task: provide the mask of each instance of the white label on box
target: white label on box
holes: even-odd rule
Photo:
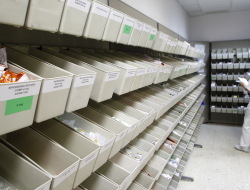
[[[136,76],[140,76],[144,74],[146,70],[147,69],[138,69],[137,72]]]
[[[105,81],[110,81],[117,80],[119,76],[119,72],[116,72],[112,73],[108,73],[106,77]]]
[[[168,40],[167,44],[170,45],[171,45],[171,40]]]
[[[126,78],[135,76],[136,72],[136,70],[128,70],[126,76]]]
[[[94,2],[92,6],[93,6],[92,12],[103,17],[108,18],[110,12],[110,8],[107,7],[98,3]]]
[[[125,15],[121,13],[114,10],[111,10],[110,16],[110,20],[111,19],[120,23],[123,21],[124,16]]]
[[[86,76],[80,76],[76,77],[76,79],[74,83],[74,87],[77,87],[90,85],[94,84],[96,76],[97,75],[88,75]]]
[[[132,125],[134,126],[129,127],[128,132],[128,134],[132,132],[137,126],[137,124]]]
[[[12,83],[0,85],[0,101],[5,101],[9,100],[14,99],[25,97],[39,94],[40,89],[41,85],[41,81],[36,81],[38,82],[19,83]]]
[[[116,137],[115,143],[116,143],[121,139],[127,134],[127,130],[121,133],[121,134]]]
[[[152,27],[150,35],[151,34],[156,35],[157,31],[157,29],[153,28]]]
[[[172,69],[168,68],[165,70],[165,73],[171,73]]]
[[[90,8],[91,2],[87,0],[69,0],[67,4],[69,6],[84,12],[88,13]]]
[[[165,34],[164,37],[165,41],[167,41],[169,37],[169,36]]]
[[[146,74],[151,73],[152,68],[148,68],[147,67],[145,75]]]
[[[164,40],[165,34],[164,33],[160,33],[159,38]]]
[[[50,188],[51,182],[48,183],[41,187],[35,190],[50,190]]]
[[[152,27],[146,24],[144,24],[143,31],[147,32],[148,34],[150,32],[151,28]]]
[[[124,24],[132,27],[133,29],[135,21],[135,20],[129,17],[126,17],[124,23]]]
[[[54,79],[50,80],[46,80],[43,82],[42,93],[47,93],[60,90],[66,89],[70,88],[72,80],[72,77],[68,77],[66,78]]]
[[[96,151],[90,155],[83,160],[82,160],[79,168],[81,169],[90,162],[95,159],[98,155],[99,151]]]
[[[109,148],[114,144],[115,139],[112,140],[107,143],[107,144],[102,147],[99,154],[100,154]]]
[[[138,21],[136,21],[135,26],[134,28],[140,31],[142,31],[144,24]]]
[[[162,66],[160,72],[163,72],[164,74],[165,69],[166,68]]]
[[[157,72],[158,68],[159,67],[153,67],[152,72],[153,73]]]
[[[53,187],[54,188],[56,187],[66,179],[77,171],[79,163],[78,161],[78,163],[72,166],[64,172],[58,177],[54,180]]]

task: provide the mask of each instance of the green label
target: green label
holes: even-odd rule
[[[179,72],[180,74],[181,72],[181,68]]]
[[[150,38],[149,40],[153,41],[155,36],[156,35],[152,34],[151,33]]]
[[[128,25],[125,25],[123,33],[130,34],[132,27]]]
[[[188,69],[189,68],[186,68],[186,72]]]
[[[237,110],[233,110],[233,112],[237,112]]]
[[[33,100],[33,96],[28,96],[26,97],[20,98],[9,100],[6,102],[5,115],[5,116],[8,115],[24,111],[29,110],[31,109]]]
[[[216,78],[216,76],[214,76],[211,78]]]

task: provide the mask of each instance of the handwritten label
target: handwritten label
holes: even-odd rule
[[[128,70],[126,76],[126,78],[135,76],[136,72],[136,70]]]
[[[126,135],[127,131],[127,130],[121,133],[121,134],[116,137],[115,143],[116,143],[120,140]]]
[[[100,154],[112,146],[115,140],[116,139],[114,139],[110,141],[102,147],[99,154]]]
[[[108,18],[110,12],[110,8],[107,7],[98,3],[94,2],[93,5],[93,7],[92,12],[103,17]]]
[[[76,79],[74,83],[74,87],[77,87],[90,85],[94,84],[96,76],[97,75],[88,75],[86,76],[80,76],[76,77]]]
[[[146,24],[144,24],[143,31],[147,32],[148,34],[150,32],[151,28],[152,27]]]
[[[140,76],[144,74],[146,70],[147,69],[138,69],[137,72],[136,76]]]
[[[42,93],[47,93],[51,92],[65,89],[70,88],[72,80],[72,77],[68,77],[66,78],[55,79],[49,80],[44,80],[44,81],[42,89]]]
[[[19,83],[5,84],[0,86],[0,101],[3,101],[15,99],[24,97],[31,96],[39,94],[40,89],[41,85],[41,81],[38,81],[36,82],[23,83],[17,84]]]
[[[116,72],[112,73],[108,73],[106,77],[105,81],[110,81],[117,80],[119,76],[119,72]]]
[[[138,21],[136,21],[135,26],[134,28],[140,31],[142,31],[144,24]]]
[[[57,186],[70,176],[76,172],[78,168],[78,164],[80,163],[78,163],[72,166],[64,172],[62,173],[64,174],[62,174],[54,180],[53,188],[57,187]]]
[[[88,13],[90,8],[91,2],[86,0],[69,0],[67,4],[69,6],[84,12]]]
[[[110,16],[110,20],[111,19],[120,23],[123,21],[124,16],[125,15],[121,13],[114,10],[111,10]]]
[[[96,151],[95,152],[88,156],[83,160],[82,160],[79,168],[81,169],[82,168],[96,158],[97,158],[99,151],[98,150]]]

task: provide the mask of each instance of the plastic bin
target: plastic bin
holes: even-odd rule
[[[127,133],[128,129],[122,124],[121,123],[114,120],[108,116],[107,116],[92,108],[89,107],[76,111],[75,113],[86,118],[95,124],[96,124],[103,128],[109,132],[116,136],[115,142],[113,146],[112,150],[109,156],[109,158],[110,158],[116,154],[123,146],[124,139],[125,139],[128,134]]]
[[[92,3],[92,5],[90,9],[86,25],[85,26],[83,33],[83,36],[87,38],[93,38],[91,39],[101,40],[103,36],[104,31],[111,11],[110,7],[106,5],[95,0],[93,0]]]
[[[41,122],[45,120],[49,119],[64,113],[70,90],[73,74],[54,66],[47,64],[47,63],[27,55],[28,52],[23,53],[23,52],[8,47],[6,48],[8,56],[8,59],[14,62],[21,67],[26,69],[42,77],[43,78],[40,95],[39,96],[35,117],[35,122]]]
[[[131,36],[131,34],[134,29],[134,27],[136,20],[127,15],[125,15],[120,29],[119,34],[117,38],[117,41],[115,42],[127,45]]]
[[[156,145],[160,142],[160,141],[161,140],[151,135],[144,132],[143,132],[139,134],[138,137],[139,138],[140,138],[146,141],[151,144],[155,147],[155,151],[157,147]]]
[[[81,187],[85,190],[100,190],[98,189],[105,190],[118,190],[119,187],[113,183],[101,176],[95,173],[92,173],[90,177],[83,182],[80,186]]]
[[[110,14],[108,19],[106,27],[103,34],[102,40],[106,41],[115,42],[116,42],[118,36],[122,23],[124,17],[124,13],[121,12],[112,8],[111,9]]]
[[[146,44],[150,33],[152,27],[151,26],[144,23],[144,26],[140,37],[137,45],[141,47],[145,47]]]
[[[152,49],[156,51],[160,51],[160,49],[164,40],[165,40],[165,34],[159,31],[158,31],[155,37]]]
[[[55,120],[52,119],[38,124],[33,124],[31,127],[39,132],[54,142],[57,143],[79,158],[80,158],[79,168],[78,168],[76,176],[74,183],[73,188],[76,188],[83,181],[90,176],[93,171],[94,166],[100,149],[96,144],[87,139],[60,123]]]
[[[10,133],[1,137],[2,140],[17,151],[21,156],[25,158],[30,162],[43,171],[52,178],[52,182],[50,190],[71,190],[73,185],[79,164],[79,158],[74,155],[63,148],[59,145],[56,144],[51,141],[30,128],[26,128]]]
[[[106,101],[102,103],[106,105],[107,105],[113,108],[121,111],[134,118],[138,120],[138,123],[134,133],[132,139],[137,136],[142,131],[147,127],[146,123],[144,122],[147,118],[144,114],[133,108],[119,102],[111,99]]]
[[[3,178],[10,183],[16,188],[18,189],[33,190],[41,190],[39,189],[49,190],[50,188],[51,182],[51,178],[42,171],[21,157],[2,144],[0,142],[0,165],[1,177]]]
[[[103,104],[99,104],[93,101],[90,101],[89,106],[90,106],[104,114],[105,114],[120,122],[129,129],[128,130],[125,140],[124,138],[124,141],[122,147],[123,147],[128,144],[131,140],[138,124],[138,120],[130,116],[129,116],[122,112],[114,109],[110,107]]]
[[[143,122],[145,122],[145,126],[147,126],[152,123],[155,117],[156,112],[154,115],[150,107],[147,106],[135,100],[124,97],[117,96],[113,96],[113,100],[114,99],[125,104],[130,106],[144,114],[147,119]]]
[[[155,155],[152,155],[154,156],[150,159],[153,163],[154,162],[161,167],[160,173],[161,172],[162,172],[168,162],[168,160],[166,160],[159,156]]]
[[[144,173],[149,176],[155,180],[157,179],[157,175],[158,177],[160,173],[160,171],[151,166],[147,165],[140,171],[143,173]]]
[[[144,187],[145,189],[150,190],[154,183],[154,179],[148,176],[143,173],[140,173],[135,179],[134,181]]]
[[[152,48],[155,37],[155,36],[157,33],[157,29],[152,27],[150,32],[149,35],[149,36],[146,43],[145,47],[148,48]]]
[[[87,58],[76,53],[65,50],[59,49],[54,49],[43,48],[42,50],[58,57],[76,64],[93,71],[97,73],[94,85],[93,86],[90,98],[98,102],[104,101],[111,98],[112,97],[117,80],[119,77],[119,70],[111,66],[107,65],[101,63]]]
[[[29,5],[25,26],[29,29],[34,29],[47,31],[54,32],[58,32],[60,22],[65,2],[66,1],[50,0],[42,0],[44,1],[36,0],[30,0]]]
[[[89,58],[91,58],[95,60],[111,66],[116,68],[120,70],[120,74],[117,81],[114,91],[115,94],[121,95],[129,92],[130,90],[136,74],[136,70],[137,68],[133,66],[120,62],[119,63],[115,62],[106,62],[110,60],[103,56],[96,53],[92,53],[85,51],[89,54],[82,53],[81,54]],[[79,54],[79,50],[71,48],[69,50],[77,53],[78,52]],[[81,49],[80,51],[81,53]]]
[[[26,71],[25,72],[30,79],[31,80],[26,82],[8,83],[4,83],[0,84],[0,89],[1,93],[0,100],[0,107],[2,108],[0,112],[1,127],[0,128],[0,135],[14,131],[31,125],[33,122],[39,94],[42,80],[42,78],[30,72]],[[8,64],[9,70],[18,73],[23,72],[23,70],[9,63]],[[13,105],[22,104],[27,105],[27,106],[19,108]],[[25,87],[28,87],[28,93],[22,94],[27,91]],[[15,92],[24,92],[22,93],[17,93]]]
[[[0,23],[4,24],[13,25],[19,27],[23,26],[25,21],[26,14],[29,2],[29,0],[12,1],[8,0],[0,0],[1,7],[0,8],[1,15],[0,19]]]
[[[61,20],[59,29],[59,33],[61,33],[73,35],[78,36],[82,36],[83,32],[91,5],[92,0],[82,0],[78,1],[72,0],[66,0]]]
[[[145,190],[145,188],[138,184],[134,182],[133,183],[132,182],[130,186],[129,186],[127,190]]]
[[[145,133],[150,135],[158,139],[159,139],[159,141],[156,145],[156,150],[158,150],[161,145],[161,143],[164,139],[164,138],[163,134],[159,134],[155,132],[154,131],[149,129],[146,129],[142,132],[146,132]]]
[[[148,153],[148,156],[146,160],[148,161],[152,156],[154,153],[154,146],[146,141],[142,139],[137,138],[133,139],[130,143],[132,145],[139,148],[140,149]]]
[[[118,153],[113,157],[109,160],[109,161],[117,165],[125,170],[130,173],[129,179],[127,181],[125,187],[126,188],[131,184],[135,177],[138,173],[140,171],[139,164],[140,166],[140,162],[135,160],[134,159],[127,156],[123,154],[119,153]]]
[[[72,83],[69,94],[68,100],[66,106],[66,112],[70,112],[83,108],[87,106],[92,89],[96,77],[96,73],[90,70],[84,68],[80,66],[74,64],[70,62],[59,58],[50,54],[34,48],[30,47],[19,47],[20,50],[24,52],[28,52],[29,55],[34,56],[55,66],[65,70],[73,74],[74,74],[72,81]]]
[[[61,120],[75,121],[74,126],[75,127],[80,129],[87,133],[91,132],[100,134],[101,136],[106,138],[107,139],[105,143],[102,145],[97,144],[100,148],[100,150],[94,167],[93,171],[95,171],[106,162],[113,148],[113,145],[115,140],[115,136],[107,131],[91,122],[84,118],[72,113],[65,113],[65,114],[58,117]],[[81,134],[80,132],[77,133]],[[84,136],[83,133],[82,136]]]
[[[145,24],[139,21],[137,19],[134,25],[134,28],[132,32],[129,40],[128,45],[137,46],[138,42],[139,42],[140,36],[141,36],[144,25]]]
[[[96,171],[99,174],[112,182],[119,187],[119,190],[124,190],[127,188],[125,188],[127,181],[128,180],[129,180],[130,173],[113,163],[108,161],[101,167]]]

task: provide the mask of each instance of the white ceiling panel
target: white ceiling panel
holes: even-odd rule
[[[206,13],[207,12],[222,11],[229,10],[231,6],[231,0],[198,0],[199,3],[201,7],[202,11]]]
[[[232,4],[231,11],[245,11],[250,10],[250,0],[233,0]]]
[[[201,11],[197,11],[193,12],[189,12],[188,14],[191,16],[199,16],[203,15],[203,12]]]
[[[196,0],[178,0],[180,4],[185,6],[188,5],[198,4],[198,1]]]
[[[199,4],[195,4],[197,5],[189,5],[184,7],[184,9],[188,12],[201,11]]]

